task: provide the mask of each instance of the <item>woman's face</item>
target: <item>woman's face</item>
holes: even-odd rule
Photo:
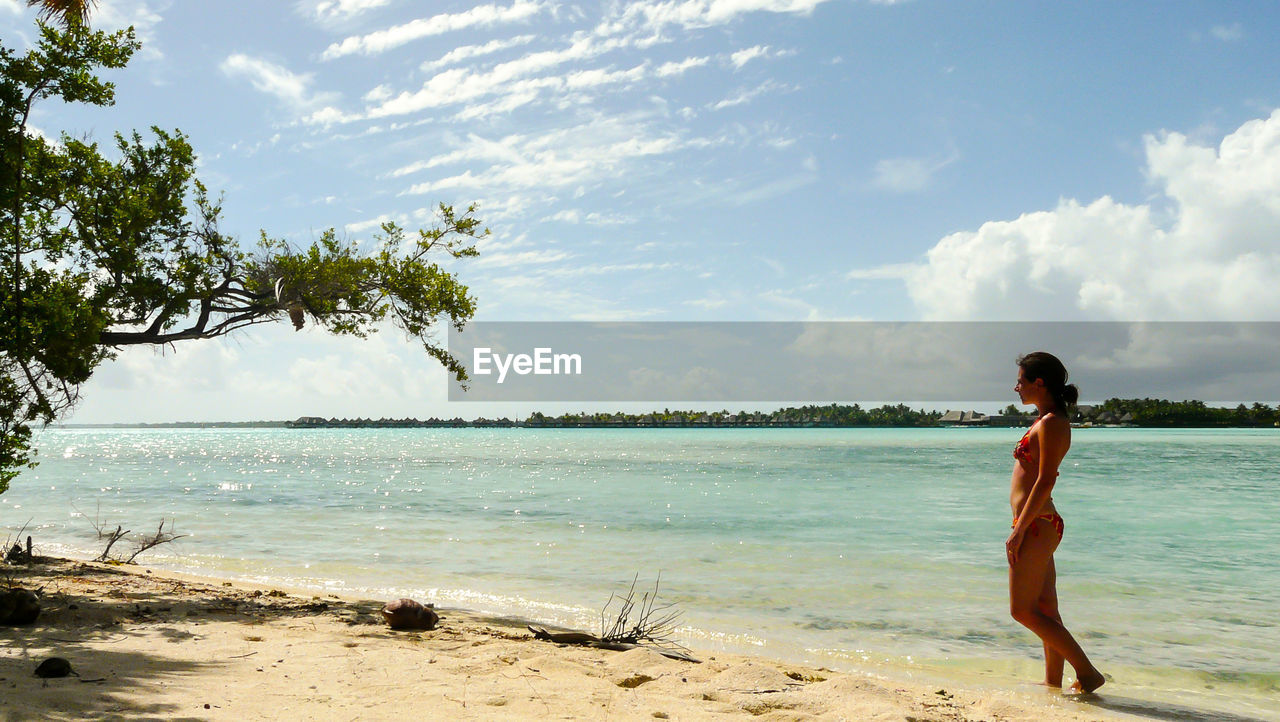
[[[1034,403],[1035,397],[1038,390],[1043,388],[1043,379],[1038,379],[1031,381],[1028,380],[1023,369],[1019,366],[1017,380],[1014,389],[1019,396],[1020,402],[1024,404]]]

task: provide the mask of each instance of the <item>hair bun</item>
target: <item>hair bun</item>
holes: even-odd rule
[[[1073,406],[1078,402],[1079,396],[1079,388],[1074,384],[1066,384],[1063,388],[1062,398],[1066,402],[1068,406]]]

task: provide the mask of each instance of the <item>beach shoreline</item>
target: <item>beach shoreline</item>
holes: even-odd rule
[[[378,614],[383,602],[127,566],[40,557],[34,563],[5,568],[14,585],[40,591],[45,610],[33,626],[1,628],[0,713],[7,719],[157,718],[206,719],[261,718],[373,719],[413,715],[454,719],[716,719],[757,717],[771,719],[1086,720],[1124,718],[1102,698],[1080,701],[1028,685],[1007,689],[973,688],[810,667],[758,657],[693,650],[701,664],[671,660],[647,649],[618,652],[535,641],[523,620],[441,608],[441,624],[435,631],[391,631]],[[37,663],[52,655],[68,659],[79,677],[44,680],[32,675]]]

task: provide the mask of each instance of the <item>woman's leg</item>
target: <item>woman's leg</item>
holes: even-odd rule
[[[1053,553],[1058,543],[1057,533],[1052,524],[1045,520],[1037,519],[1033,530],[1028,531],[1018,552],[1018,560],[1010,566],[1010,608],[1013,618],[1038,635],[1046,646],[1055,651],[1072,664],[1077,676],[1076,688],[1089,693],[1101,686],[1105,681],[1103,677],[1089,661],[1083,650],[1065,627],[1057,620],[1041,612],[1038,602],[1047,580]]]
[[[1038,607],[1043,614],[1061,624],[1062,620],[1058,610],[1058,605],[1056,591],[1056,571],[1054,559],[1050,556],[1043,587],[1037,602]],[[1064,663],[1064,657],[1047,643],[1043,643],[1045,662],[1045,676],[1044,685],[1061,688],[1063,679]]]

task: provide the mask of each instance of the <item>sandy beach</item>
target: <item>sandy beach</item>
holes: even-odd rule
[[[237,583],[185,577],[141,568],[38,557],[33,564],[6,568],[14,584],[40,592],[45,609],[31,626],[0,628],[0,714],[9,719],[568,719],[960,720],[1084,720],[1120,718],[1107,708],[1025,685],[1016,690],[969,689],[807,667],[761,659],[693,650],[702,663],[677,662],[645,648],[619,652],[535,641],[524,621],[442,608],[440,627],[432,631],[392,631],[378,613],[384,601],[323,597]],[[35,666],[51,655],[68,659],[77,676],[45,680],[34,675]]]

